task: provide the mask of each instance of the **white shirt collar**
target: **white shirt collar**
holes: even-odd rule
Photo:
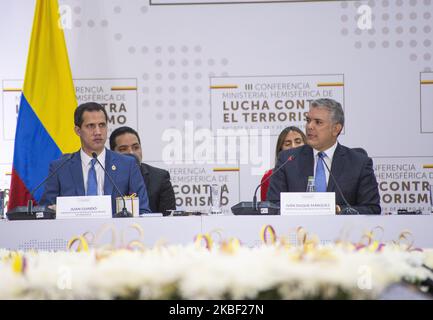
[[[333,156],[335,152],[338,142],[336,141],[333,146],[332,146],[326,150],[322,151],[326,154],[326,157],[330,159],[331,163],[332,162]],[[316,159],[318,154],[320,151],[313,149],[315,159]]]
[[[93,158],[85,153],[81,148],[80,151],[81,160],[84,166],[89,166],[91,161]],[[104,148],[102,152],[97,157],[99,161],[103,164],[105,164],[106,149]]]

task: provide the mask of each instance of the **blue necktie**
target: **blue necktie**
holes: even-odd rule
[[[316,167],[315,180],[316,192],[326,192],[327,187],[325,171],[323,162],[325,156],[326,158],[326,154],[322,152],[318,152],[318,158]]]
[[[92,159],[91,162],[91,167],[90,167],[88,172],[87,189],[87,195],[91,196],[92,195],[98,195],[97,188],[97,183],[96,172],[95,167],[96,159]]]

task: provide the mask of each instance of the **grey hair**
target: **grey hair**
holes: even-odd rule
[[[331,115],[331,119],[334,124],[341,124],[343,128],[344,126],[344,112],[340,103],[332,99],[322,98],[324,99],[318,99],[311,102],[311,108],[315,108],[320,107],[326,108],[330,113]]]

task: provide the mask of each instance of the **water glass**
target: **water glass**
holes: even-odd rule
[[[214,184],[210,185],[210,192],[211,208],[210,213],[213,214],[222,214],[221,199],[222,194],[221,193],[221,188],[222,187],[217,184]]]

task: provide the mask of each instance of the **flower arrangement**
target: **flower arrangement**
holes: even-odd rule
[[[193,243],[185,246],[160,244],[148,249],[137,239],[121,247],[96,245],[95,241],[90,241],[87,234],[71,239],[66,252],[14,252],[0,249],[0,299],[375,299],[390,285],[404,280],[419,285],[432,278],[433,250],[414,249],[411,245],[400,242],[381,244],[374,240],[370,233],[364,238],[365,242],[355,244],[339,240],[330,245],[320,245],[317,238],[309,235],[301,227],[296,230],[298,244],[290,245],[285,237],[277,237],[271,226],[264,226],[261,231],[262,245],[254,248],[243,246],[239,240],[234,238],[220,240],[217,244],[211,234],[198,235]],[[142,237],[142,230],[135,226],[138,231]]]

